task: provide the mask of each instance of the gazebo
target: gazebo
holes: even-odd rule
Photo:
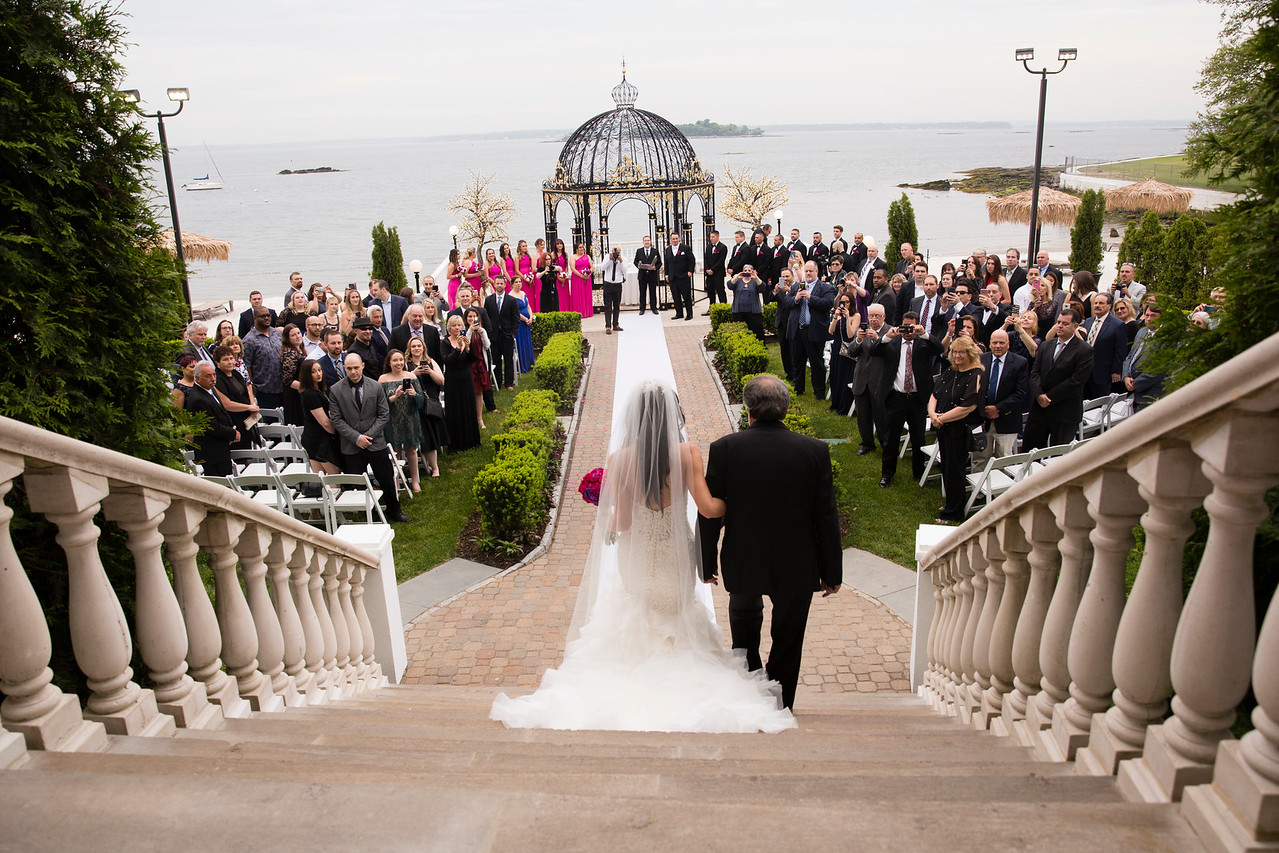
[[[622,80],[611,92],[616,108],[585,121],[569,138],[560,153],[552,176],[543,183],[545,235],[550,249],[558,235],[557,210],[567,201],[573,214],[572,243],[584,242],[591,255],[603,259],[609,252],[608,214],[618,203],[636,198],[648,206],[649,234],[659,248],[677,228],[685,242],[692,246],[693,223],[688,216],[694,198],[700,202],[703,241],[707,240],[714,224],[714,176],[705,171],[683,132],[657,114],[634,108],[638,89],[627,81],[624,66]]]

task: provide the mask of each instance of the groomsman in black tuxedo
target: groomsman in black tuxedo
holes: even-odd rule
[[[1047,337],[1039,347],[1031,370],[1030,387],[1032,402],[1023,433],[1022,451],[1068,443],[1075,437],[1083,415],[1084,389],[1092,371],[1093,349],[1076,335],[1081,319],[1074,309],[1065,307],[1060,310],[1051,338]]]
[[[728,303],[724,284],[727,256],[727,247],[719,241],[719,231],[710,231],[709,241],[704,251],[704,285],[710,306],[718,302]],[[704,315],[710,315],[708,310]]]
[[[853,241],[849,246],[846,253],[850,259],[846,266],[849,270],[859,271],[868,255],[868,250],[864,240],[864,235],[860,232],[855,232],[853,236]]]
[[[830,254],[830,250],[828,246],[822,242],[822,236],[821,232],[814,232],[812,238],[813,241],[809,248],[807,260],[817,262],[819,278],[825,277]]]
[[[767,236],[761,231],[756,231],[753,235],[747,262],[757,271],[762,270],[772,270],[773,250],[768,243]]]
[[[786,245],[787,252],[798,251],[805,261],[808,259],[808,251],[807,247],[800,238],[800,230],[794,227],[790,232],[790,240]]]
[[[670,244],[664,252],[663,263],[667,282],[670,288],[676,313],[672,319],[692,320],[692,306],[691,277],[695,267],[695,260],[690,249],[682,244],[679,232],[670,234]]]
[[[737,230],[734,235],[735,242],[730,250],[729,259],[726,264],[726,273],[730,278],[739,275],[745,265],[751,262],[751,244],[747,242],[743,231]]]
[[[484,308],[491,322],[494,333],[491,338],[492,356],[496,370],[497,384],[509,390],[513,389],[515,378],[514,362],[515,336],[521,322],[518,300],[506,294],[506,279],[499,277],[494,282],[495,293],[488,296],[485,302]]]
[[[711,494],[728,502],[727,514],[721,519],[699,518],[702,554],[702,580],[716,584],[719,566],[729,595],[728,613],[733,649],[744,649],[749,670],[766,669],[767,676],[781,685],[783,705],[793,708],[801,666],[804,634],[814,592],[821,590],[823,598],[838,592],[842,584],[842,559],[829,447],[821,441],[790,431],[781,423],[790,405],[789,392],[779,378],[764,373],[748,382],[742,392],[750,423],[747,429],[724,436],[711,444],[707,461],[706,482]],[[771,646],[766,668],[759,653],[763,616],[763,595],[771,601]],[[716,560],[721,526],[725,535]]]
[[[644,235],[641,248],[636,251],[634,262],[638,272],[640,316],[644,315],[646,311],[646,296],[654,314],[660,310],[657,295],[657,287],[662,260],[660,252],[653,248],[651,238]]]

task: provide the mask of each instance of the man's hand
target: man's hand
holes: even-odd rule
[[[822,581],[820,583],[822,591],[822,597],[825,598],[837,593],[843,584],[838,584],[831,586]]]
[[[999,414],[996,406],[992,405],[988,405],[983,410],[983,414],[986,419],[992,420],[997,418]]]
[[[357,446],[362,449],[366,449],[371,446],[372,440],[368,435],[360,435],[357,440]]]
[[[719,585],[718,574],[713,574],[703,582],[705,583],[717,586]]]
[[[1111,374],[1111,379],[1112,383],[1120,382],[1121,375],[1116,373],[1117,374]]]
[[[238,429],[233,428],[233,438],[232,443],[239,442],[241,437]]]
[[[1040,407],[1044,407],[1045,408],[1051,405],[1051,401],[1047,394],[1041,394],[1036,397],[1036,401]]]
[[[1132,377],[1128,377],[1124,379],[1124,384],[1127,390],[1132,391],[1134,390],[1134,381]]]

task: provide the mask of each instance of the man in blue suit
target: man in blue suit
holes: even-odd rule
[[[989,453],[997,457],[1015,454],[1024,412],[1028,407],[1030,366],[1027,359],[1015,353],[1010,353],[1008,332],[999,328],[990,335],[990,351],[981,354],[980,359],[987,378],[987,397],[983,412],[987,427]]]
[[[370,280],[369,289],[369,295],[364,301],[366,308],[371,307],[376,303],[383,307],[383,330],[388,338],[393,330],[400,324],[408,306],[408,302],[404,297],[392,294],[389,290],[387,282],[379,279]]]
[[[1096,293],[1092,300],[1092,316],[1086,320],[1083,327],[1085,338],[1093,350],[1092,369],[1085,387],[1085,399],[1093,399],[1111,394],[1112,384],[1122,381],[1124,361],[1127,355],[1128,341],[1125,324],[1111,313],[1111,298],[1109,293]]]
[[[781,293],[781,303],[790,311],[787,336],[791,339],[792,382],[796,395],[803,395],[806,381],[805,369],[811,365],[814,396],[819,401],[826,398],[826,369],[824,346],[829,337],[830,311],[834,304],[836,291],[829,283],[820,280],[817,262],[809,260],[805,264],[803,270],[804,279],[792,285],[791,289]]]

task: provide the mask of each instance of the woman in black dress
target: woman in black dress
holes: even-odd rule
[[[259,411],[252,386],[247,383],[236,369],[237,357],[229,346],[219,346],[212,352],[212,357],[217,367],[215,378],[215,385],[220,401],[236,423],[241,437],[239,441],[231,444],[231,449],[236,450],[248,449],[261,443],[260,435],[255,425],[251,428],[246,428],[245,420]]]
[[[303,413],[303,430],[301,442],[308,455],[312,471],[316,473],[331,474],[341,473],[341,459],[337,434],[329,418],[329,397],[322,366],[318,360],[306,359],[302,364],[298,380],[301,387],[300,402]]]
[[[851,342],[855,344],[857,332],[860,326],[860,316],[852,307],[852,299],[849,292],[845,292],[840,295],[828,330],[832,337],[829,384],[831,397],[830,411],[847,416],[851,409],[853,401],[853,393],[850,387],[856,365],[855,360],[841,354],[841,350],[844,344]]]
[[[559,312],[559,270],[554,261],[554,257],[549,253],[544,253],[539,260],[537,275],[541,282],[540,303],[540,310],[544,312]]]
[[[422,387],[426,399],[421,412],[422,431],[421,454],[427,468],[432,477],[439,477],[438,451],[449,444],[448,432],[440,399],[440,393],[445,381],[442,365],[430,358],[422,338],[411,337],[408,342],[407,369],[414,373]]]
[[[301,404],[299,375],[302,363],[306,358],[303,342],[303,335],[299,327],[288,323],[282,330],[281,371],[283,390],[283,420],[288,425],[303,426],[303,413]]]
[[[445,421],[448,433],[450,451],[455,452],[480,445],[480,433],[475,411],[475,390],[471,367],[475,357],[468,340],[462,336],[463,318],[453,314],[448,321],[448,334],[441,343],[442,360],[444,364],[444,393]]]
[[[944,370],[928,403],[928,414],[931,423],[937,431],[943,484],[946,502],[940,509],[938,522],[957,522],[963,520],[966,492],[965,471],[969,455],[969,439],[972,427],[981,423],[979,408],[985,400],[985,379],[977,345],[969,336],[956,336],[949,346],[950,363]]]

